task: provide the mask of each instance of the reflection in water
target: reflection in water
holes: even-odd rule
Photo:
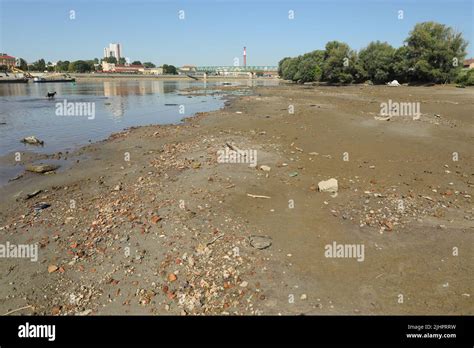
[[[165,81],[161,80],[117,81],[99,81],[72,83],[52,83],[0,84],[0,156],[26,151],[41,153],[53,153],[59,151],[69,151],[93,141],[101,140],[113,133],[128,127],[153,124],[169,124],[181,122],[183,118],[190,116],[197,112],[204,112],[219,109],[224,103],[216,93],[190,95],[182,94],[178,91],[191,87],[205,87],[210,92],[223,82],[183,80]],[[56,103],[66,103],[93,103],[95,111],[95,117],[91,119],[82,115],[56,115]],[[23,144],[19,140],[32,135],[46,142],[42,148]],[[0,184],[13,176],[8,167],[1,167],[0,172]],[[279,83],[276,81],[250,81],[250,85],[272,84]],[[57,91],[55,99],[50,100],[46,98],[46,93]],[[247,82],[232,81],[232,84],[246,86]],[[180,113],[180,105],[185,106],[185,114]]]
[[[213,110],[222,106],[223,102],[211,96],[194,96],[190,98],[178,94],[178,90],[194,86],[202,86],[201,82],[185,81],[142,80],[136,81],[121,80],[119,81],[91,81],[74,83],[50,83],[4,84],[0,85],[0,149],[0,155],[17,151],[29,151],[47,153],[68,149],[107,137],[110,133],[119,131],[126,127],[137,126],[145,124],[157,124],[176,123],[196,112]],[[92,121],[81,115],[71,115],[67,117],[56,114],[56,103],[94,103],[95,117]],[[20,143],[21,139],[33,135],[45,141],[45,147],[24,146]],[[180,114],[178,108],[167,104],[185,105],[186,114]],[[56,97],[52,100],[46,98],[46,93],[56,91]]]
[[[148,124],[163,124],[180,122],[183,118],[198,112],[213,110],[222,106],[224,102],[214,92],[207,95],[194,94],[182,95],[179,91],[192,87],[203,87],[211,91],[217,86],[222,85],[222,81],[166,80],[131,80],[103,81],[97,80],[77,83],[38,83],[18,84],[0,84],[0,146],[0,155],[17,151],[28,151],[48,153],[70,149],[80,145],[107,137],[110,133],[119,131],[126,127]],[[90,120],[82,115],[56,116],[56,103],[94,103],[95,118]],[[44,147],[26,147],[18,141],[32,134],[46,142]],[[231,84],[244,86],[249,85],[274,84],[279,82],[259,80],[237,81],[233,80]],[[46,94],[53,91],[57,93],[55,99],[50,100],[46,98]],[[185,113],[180,113],[179,105],[184,105]]]
[[[105,97],[109,97],[105,105],[114,118],[120,118],[124,115],[127,108],[127,101],[129,96],[139,96],[157,94],[172,93],[178,90],[180,87],[177,81],[164,81],[158,80],[152,81],[141,80],[137,81],[103,81],[103,94]],[[182,88],[190,87],[189,83],[184,83]],[[140,103],[141,100],[138,98],[136,103]]]

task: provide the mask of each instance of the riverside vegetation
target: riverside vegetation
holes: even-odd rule
[[[327,43],[324,50],[317,50],[295,57],[286,57],[279,62],[278,69],[279,74],[283,79],[301,83],[310,82],[321,82],[345,84],[366,82],[380,84],[396,79],[401,82],[416,84],[421,83],[450,83],[454,82],[464,85],[474,85],[474,71],[463,69],[463,61],[466,56],[466,48],[468,43],[463,36],[452,28],[442,24],[433,22],[417,23],[402,46],[396,49],[386,42],[374,41],[358,52],[352,49],[345,43],[337,41],[331,41]]]

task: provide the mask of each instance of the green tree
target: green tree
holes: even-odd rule
[[[300,57],[295,57],[297,58],[292,58],[287,60],[283,62],[282,67],[282,77],[285,81],[286,80],[296,81],[295,76],[297,79],[296,73],[297,75]]]
[[[395,50],[392,63],[392,68],[393,78],[398,80],[400,82],[407,82],[412,74],[413,69],[410,66],[408,59],[408,49],[405,45]]]
[[[55,67],[55,71],[60,72],[66,72],[68,71],[70,62],[68,61],[58,61]]]
[[[321,80],[324,62],[324,55],[326,53],[322,50],[317,50],[312,52],[305,54],[299,57],[298,70],[293,79],[301,83],[308,82],[319,81]]]
[[[46,64],[44,59],[39,59],[39,60],[31,64],[31,70],[35,71],[39,71],[44,72],[42,71],[46,70]]]
[[[408,65],[413,69],[409,75],[412,80],[424,82],[446,83],[454,80],[459,73],[462,67],[462,63],[466,55],[466,51],[467,43],[462,36],[462,34],[455,31],[451,27],[435,22],[424,22],[415,25],[414,29],[410,32],[409,36],[405,41],[407,45],[407,55]]]
[[[126,63],[126,59],[124,57],[120,57],[118,62],[120,65],[124,65]]]
[[[19,61],[20,62],[18,68],[24,71],[28,70],[28,65],[26,61],[22,58],[20,58]]]
[[[37,69],[38,71],[42,71],[46,70],[46,64],[44,59],[40,59],[39,61],[38,59],[37,65]]]
[[[144,62],[143,64],[145,68],[154,68],[157,66],[151,62]]]
[[[346,43],[335,41],[331,41],[326,44],[323,72],[323,80],[332,83],[350,83],[358,79],[352,74],[359,69],[356,65],[357,56],[349,47]]]
[[[134,61],[130,64],[135,65],[142,65],[141,61]]]
[[[292,59],[291,57],[286,57],[282,59],[281,59],[278,64],[278,74],[281,78],[283,75],[283,67],[284,63]]]
[[[372,42],[365,48],[359,52],[359,60],[360,64],[364,70],[368,79],[377,84],[388,82],[393,78],[393,63],[396,50],[392,46],[385,42],[375,41],[377,42]]]
[[[89,62],[83,60],[79,60],[77,61],[71,62],[69,65],[69,72],[75,72],[82,73],[89,72],[94,70],[94,65]]]
[[[470,86],[474,86],[474,69],[463,69],[459,74],[457,77],[456,82],[462,85]]]
[[[163,69],[163,73],[166,74],[170,74],[174,75],[178,74],[177,69],[175,66],[171,65],[164,64],[162,67]]]
[[[107,57],[102,60],[106,61],[108,63],[113,64],[117,64],[117,60],[116,58],[111,56],[112,57]]]

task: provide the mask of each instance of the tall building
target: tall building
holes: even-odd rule
[[[114,57],[118,60],[117,61],[120,59],[121,55],[121,48],[120,43],[110,43],[108,47],[104,48],[104,58],[113,57]]]

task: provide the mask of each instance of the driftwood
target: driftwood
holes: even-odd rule
[[[269,199],[272,197],[261,195],[255,195],[248,193],[247,192],[247,196],[254,198],[260,198]]]
[[[25,306],[14,310],[12,310],[4,314],[4,316],[6,316],[13,313],[20,311],[24,309],[33,308],[33,306],[31,305],[27,305],[29,306]]]
[[[225,145],[230,148],[230,149],[239,153],[242,153],[243,151],[234,145],[232,145],[227,142],[226,141]]]
[[[216,237],[212,240],[205,245],[207,246],[212,245],[214,243],[219,239],[223,237],[225,235],[223,234],[220,235]]]

